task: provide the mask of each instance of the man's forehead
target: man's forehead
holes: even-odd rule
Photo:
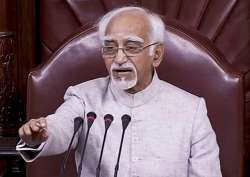
[[[116,40],[120,39],[124,41],[132,41],[139,42],[143,43],[144,41],[144,39],[138,36],[134,35],[126,35],[120,34],[112,35],[113,34],[104,36],[103,40],[106,41],[118,41]]]
[[[145,14],[137,11],[131,11],[127,12],[123,12],[113,17],[107,25],[107,27],[105,31],[105,35],[114,37],[118,39],[128,39],[129,36],[132,40],[136,39],[135,40],[139,39],[139,41],[147,41],[149,36],[150,27],[148,19],[145,16]]]

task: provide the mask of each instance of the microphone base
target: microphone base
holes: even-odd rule
[[[115,167],[114,177],[117,177],[118,175],[119,166],[117,164]]]
[[[100,167],[97,167],[96,172],[96,177],[100,177]]]

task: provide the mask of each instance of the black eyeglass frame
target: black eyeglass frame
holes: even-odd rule
[[[139,51],[135,53],[132,55],[128,55],[126,52],[126,48],[122,47],[118,48],[120,47],[114,47],[116,51],[113,55],[108,56],[107,54],[106,57],[104,53],[103,55],[103,49],[108,46],[103,46],[101,51],[102,53],[103,58],[110,58],[112,59],[116,57],[117,55],[119,50],[123,50],[122,51],[126,57],[134,57],[136,56],[140,53],[145,49],[151,46],[155,45],[160,44],[159,42],[155,42],[150,44],[149,44],[143,47],[138,48]]]

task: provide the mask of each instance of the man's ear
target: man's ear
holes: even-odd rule
[[[153,65],[155,68],[159,66],[164,56],[164,45],[162,44],[157,44],[155,47],[153,57]]]

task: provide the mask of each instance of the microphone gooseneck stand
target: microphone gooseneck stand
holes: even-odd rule
[[[96,177],[100,177],[101,163],[103,152],[106,139],[107,132],[109,127],[113,120],[113,116],[109,114],[107,114],[104,116],[105,130],[102,146],[101,149],[101,151],[99,159],[98,165],[96,169]]]
[[[87,115],[87,119],[88,127],[84,143],[84,145],[83,149],[81,153],[81,157],[77,172],[77,177],[80,177],[81,175],[82,169],[82,165],[84,157],[86,147],[89,134],[90,129],[93,123],[96,118],[96,114],[93,112],[89,112]]]
[[[119,162],[122,149],[123,141],[125,133],[125,131],[128,125],[131,120],[131,117],[128,115],[126,114],[122,116],[121,121],[122,119],[122,123],[123,129],[122,136],[120,144],[118,156],[116,165],[115,166],[114,177],[117,177],[119,168]]]
[[[67,152],[61,166],[60,171],[60,177],[63,177],[65,173],[66,165],[69,157],[72,144],[76,134],[78,130],[84,122],[83,118],[79,117],[76,117],[74,120],[74,132],[71,139],[70,143],[68,147]]]

